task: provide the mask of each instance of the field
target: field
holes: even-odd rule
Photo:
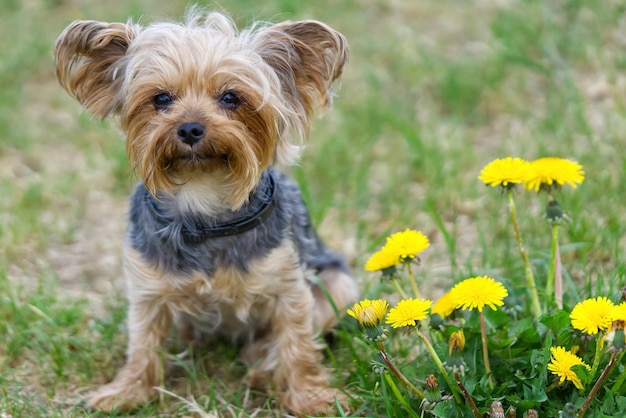
[[[391,284],[364,270],[365,263],[391,233],[409,228],[422,231],[431,240],[415,273],[423,295],[435,301],[455,283],[472,276],[487,275],[502,279],[513,294],[524,296],[526,286],[504,196],[477,179],[481,169],[493,159],[511,156],[529,160],[552,155],[580,162],[585,169],[585,180],[578,188],[564,187],[557,197],[570,219],[559,232],[567,308],[586,298],[605,295],[617,302],[626,278],[626,6],[622,1],[542,0],[362,0],[274,1],[223,0],[200,3],[229,12],[241,26],[257,20],[275,21],[311,18],[322,20],[347,36],[351,56],[333,107],[316,123],[300,165],[288,171],[300,183],[314,220],[326,242],[347,257],[366,297],[398,301]],[[111,378],[123,362],[126,343],[124,282],[121,273],[121,243],[126,225],[127,197],[137,179],[128,164],[122,136],[114,121],[93,119],[59,87],[53,69],[52,44],[64,27],[75,19],[148,22],[183,15],[186,1],[2,0],[0,7],[0,325],[0,417],[63,417],[102,416],[83,407],[86,394]],[[277,416],[277,406],[265,393],[248,390],[243,383],[245,371],[231,346],[219,345],[185,360],[171,355],[172,372],[164,379],[163,387],[181,398],[165,393],[134,416]],[[381,389],[381,377],[371,370],[372,354],[349,319],[325,359],[352,398],[350,416],[403,416],[420,405],[414,399],[411,407]],[[520,226],[542,295],[550,257],[550,227],[544,219],[545,198],[520,190],[515,196]],[[423,354],[410,339],[396,338],[390,345],[399,362],[413,372],[412,359]],[[479,408],[486,412],[488,396]]]

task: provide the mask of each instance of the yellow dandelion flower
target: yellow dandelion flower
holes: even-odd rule
[[[435,302],[431,310],[431,314],[437,314],[443,318],[445,318],[451,314],[456,309],[456,305],[454,301],[450,292],[446,292],[437,302]]]
[[[615,305],[612,310],[612,320],[615,321],[625,321],[626,323],[626,302],[623,302],[618,305]]]
[[[612,310],[612,320],[611,331],[623,330],[626,329],[626,302],[623,302],[618,305],[615,305]]]
[[[423,299],[406,299],[401,301],[394,307],[390,310],[385,323],[390,325],[394,328],[405,326],[415,326],[417,322],[426,318],[428,309],[432,306],[432,301]]]
[[[372,255],[368,260],[365,265],[365,270],[370,271],[376,271],[385,270],[395,266],[402,262],[396,252],[390,251],[384,246],[382,249]]]
[[[352,309],[347,309],[347,314],[356,319],[363,327],[374,327],[379,325],[382,321],[386,313],[389,306],[386,300],[381,299],[373,300],[365,299],[353,305]]]
[[[571,381],[577,389],[582,389],[583,387],[581,380],[571,368],[576,365],[582,365],[590,370],[590,367],[582,361],[582,359],[561,347],[550,347],[551,356],[551,360],[547,367],[553,374],[559,377],[559,382],[562,383],[566,380]]]
[[[400,260],[412,259],[424,250],[430,246],[428,238],[419,231],[408,229],[404,231],[395,233],[388,237],[384,249],[390,253],[397,255]]]
[[[612,310],[612,320],[611,329],[607,336],[607,342],[609,342],[611,349],[621,353],[626,347],[626,339],[625,335],[626,323],[626,302],[623,302],[618,305],[615,305]]]
[[[594,335],[601,331],[603,332],[609,330],[613,321],[614,305],[612,301],[605,297],[599,297],[595,299],[588,299],[578,303],[574,307],[570,315],[571,322],[573,327],[588,334]]]
[[[428,238],[419,231],[407,229],[402,232],[395,233],[388,237],[385,244],[382,249],[372,255],[364,266],[367,271],[378,271],[388,269],[402,263],[407,259],[412,259],[420,253],[430,245]]]
[[[498,306],[502,306],[504,297],[508,296],[507,290],[501,283],[496,281],[492,278],[484,276],[467,279],[459,283],[450,290],[451,296],[456,308],[460,308],[468,310],[472,310],[476,308],[481,313],[485,305],[491,307],[491,309],[496,310]]]
[[[536,160],[530,163],[530,176],[524,181],[524,185],[527,190],[533,190],[538,191],[544,188],[559,187],[568,184],[575,188],[584,181],[584,174],[583,167],[577,162],[555,157],[544,157]]]
[[[507,157],[502,159],[496,159],[485,166],[482,170],[478,178],[486,184],[493,187],[500,186],[507,187],[507,186],[525,182],[530,174],[530,163],[522,159],[518,158]]]

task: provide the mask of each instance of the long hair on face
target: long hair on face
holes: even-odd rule
[[[54,46],[57,75],[63,87],[96,116],[119,115],[122,127],[127,135],[129,157],[152,193],[176,188],[182,179],[176,172],[181,151],[171,131],[177,117],[196,117],[221,130],[225,135],[216,135],[203,152],[208,156],[226,155],[232,191],[228,198],[234,207],[241,206],[262,170],[272,163],[287,165],[296,161],[308,134],[313,113],[329,106],[332,100],[331,84],[340,75],[347,58],[347,45],[342,35],[317,21],[285,22],[275,25],[257,24],[239,32],[230,18],[218,13],[208,13],[196,7],[188,9],[184,23],[157,23],[144,27],[131,23],[109,23],[89,21],[75,21],[61,35]],[[222,118],[224,111],[198,97],[201,90],[216,99],[225,87],[238,91],[242,99],[242,105]],[[170,114],[154,108],[152,100],[157,92],[167,92],[182,103],[173,105]],[[194,100],[198,108],[192,110]]]

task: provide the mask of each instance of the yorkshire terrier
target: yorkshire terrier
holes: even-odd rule
[[[337,314],[358,298],[358,289],[344,260],[321,241],[312,225],[298,187],[273,166],[294,164],[299,156],[315,113],[331,105],[334,81],[340,76],[348,55],[345,37],[322,22],[311,20],[256,25],[238,31],[230,17],[197,9],[188,12],[184,23],[156,23],[148,25],[79,21],[72,22],[57,39],[54,49],[56,73],[61,85],[95,117],[117,116],[125,134],[128,157],[141,178],[132,195],[128,227],[124,245],[124,263],[129,303],[127,360],[112,382],[99,388],[89,399],[89,406],[109,411],[135,409],[152,398],[162,375],[161,348],[173,324],[187,340],[210,332],[242,343],[242,359],[249,366],[248,381],[253,386],[268,386],[279,393],[280,405],[297,414],[323,414],[343,394],[329,386],[328,373],[321,364],[319,336],[337,324]]]

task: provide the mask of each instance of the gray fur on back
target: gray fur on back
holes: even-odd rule
[[[317,272],[329,268],[337,269],[348,272],[348,268],[343,258],[326,247],[315,231],[297,185],[280,172],[274,169],[263,172],[258,186],[244,206],[235,212],[230,211],[218,220],[197,213],[173,211],[174,206],[171,196],[160,196],[156,201],[140,181],[131,198],[130,221],[127,233],[127,242],[147,260],[165,271],[178,275],[186,275],[196,271],[204,271],[210,278],[217,269],[233,267],[247,273],[250,262],[265,256],[287,238],[296,242],[302,266]],[[265,194],[271,175],[275,183],[275,207],[261,225],[237,235],[210,238],[198,243],[186,243],[181,230],[195,231],[201,226],[209,226],[236,219],[242,219],[256,212],[267,200]]]

